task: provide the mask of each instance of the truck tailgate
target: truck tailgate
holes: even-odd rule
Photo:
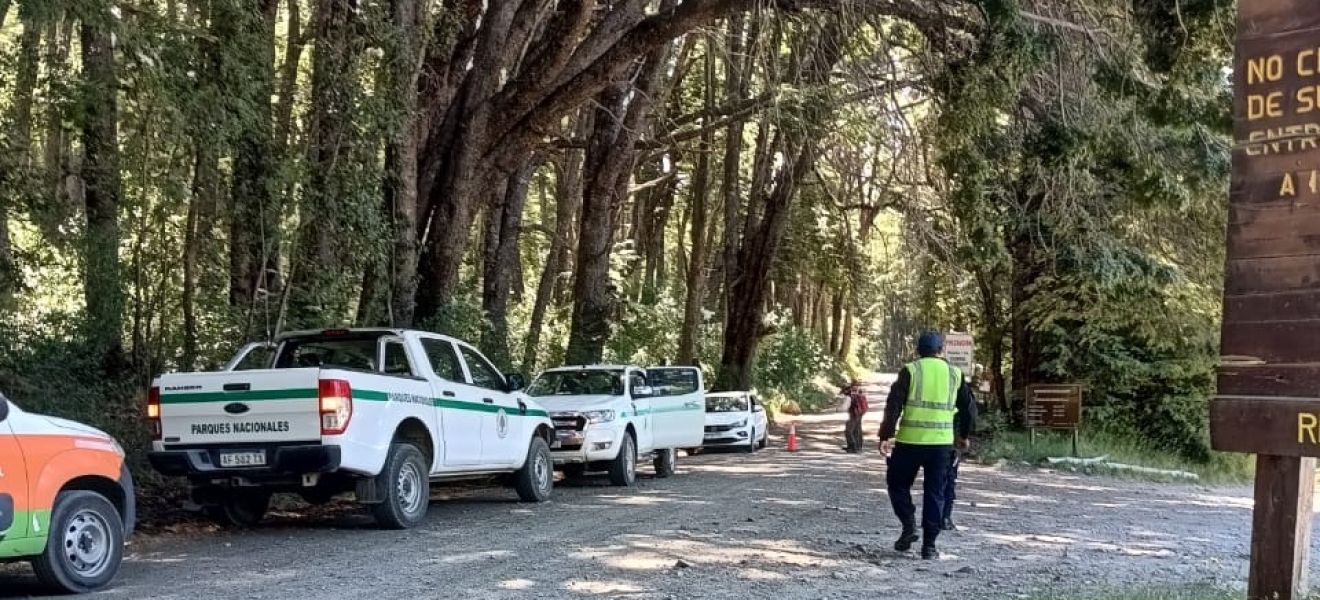
[[[162,441],[168,445],[256,444],[319,441],[321,432],[318,389],[321,370],[317,368],[165,374],[159,378]]]

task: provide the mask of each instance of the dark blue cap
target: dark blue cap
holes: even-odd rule
[[[929,356],[934,355],[942,351],[944,344],[944,338],[940,333],[932,331],[922,332],[917,343],[917,351],[919,356]]]

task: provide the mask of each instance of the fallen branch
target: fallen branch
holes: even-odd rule
[[[1060,464],[1090,466],[1096,466],[1121,471],[1126,471],[1147,474],[1161,475],[1193,480],[1199,480],[1199,474],[1178,470],[1158,469],[1121,463],[1109,462],[1107,455],[1092,458],[1054,457],[1047,457],[1046,461],[1050,464]]]

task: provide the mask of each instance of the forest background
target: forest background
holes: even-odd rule
[[[1077,382],[1085,386],[1087,430],[1204,465],[1219,460],[1208,448],[1206,404],[1214,388],[1224,259],[1234,7],[1229,0],[0,0],[0,390],[26,408],[83,420],[110,430],[136,455],[147,448],[141,409],[147,384],[162,371],[218,368],[243,343],[293,329],[356,325],[413,326],[472,340],[501,367],[531,375],[547,366],[599,362],[701,364],[716,389],[760,389],[775,410],[820,410],[849,374],[900,367],[922,328],[972,332],[989,387],[986,435],[1022,427],[1024,390],[1034,382]]]

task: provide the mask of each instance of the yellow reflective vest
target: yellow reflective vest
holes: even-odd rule
[[[956,405],[957,395],[962,383],[962,372],[941,358],[921,358],[905,366],[910,377],[908,395],[895,438],[900,443],[919,445],[952,445],[954,441],[954,421],[957,410]]]

